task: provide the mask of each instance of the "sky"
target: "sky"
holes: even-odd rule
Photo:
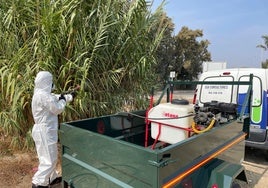
[[[208,49],[211,54],[212,61],[219,62],[227,62],[227,68],[251,67],[260,68],[262,62],[268,59],[268,51],[256,47],[257,45],[265,43],[262,37],[264,35],[268,35],[268,0],[224,0],[220,1],[216,0],[167,0],[164,6],[164,10],[175,25],[174,35],[177,35],[182,27],[185,26],[192,30],[201,29],[203,32],[203,40],[207,39],[210,43]],[[153,10],[161,4],[162,0],[153,0]]]

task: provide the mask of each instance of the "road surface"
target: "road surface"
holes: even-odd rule
[[[265,157],[267,154],[268,153],[262,150],[250,148],[246,148],[245,154],[245,158],[243,162],[242,163],[244,166],[246,170],[246,174],[248,179],[248,184],[242,184],[244,185],[243,188],[268,188],[268,162]]]

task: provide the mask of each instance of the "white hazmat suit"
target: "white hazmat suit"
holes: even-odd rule
[[[32,112],[35,123],[32,130],[32,136],[35,143],[37,153],[39,161],[38,171],[34,175],[31,182],[36,186],[48,186],[50,182],[56,179],[58,175],[56,171],[56,167],[58,154],[57,146],[58,138],[58,115],[65,109],[66,103],[73,100],[72,94],[65,95],[59,99],[59,97],[51,93],[53,81],[52,74],[46,71],[41,71],[36,75],[35,81],[34,94],[32,100]]]

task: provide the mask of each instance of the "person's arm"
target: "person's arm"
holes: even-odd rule
[[[63,112],[64,109],[66,105],[66,99],[65,99],[63,95],[63,97],[59,97],[59,98],[54,95],[49,95],[47,98],[47,106],[49,111],[54,114],[57,115]]]

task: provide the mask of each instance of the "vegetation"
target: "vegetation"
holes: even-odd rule
[[[157,55],[156,53],[158,63],[157,64],[155,68],[157,73],[159,77],[159,81],[164,81],[168,78],[170,71],[170,64],[174,63],[175,47],[175,42],[173,34],[174,30],[174,26],[175,27],[171,19],[164,14],[164,18],[163,20],[165,24],[167,27],[163,34],[163,37],[159,46],[157,50]]]
[[[268,66],[268,59],[267,59],[263,62],[262,63],[262,68],[266,68],[267,70]]]
[[[262,37],[264,40],[264,44],[263,44],[256,46],[265,50],[265,51],[268,50],[268,35],[263,35]],[[268,68],[268,59],[267,58],[264,62],[260,62],[262,63],[262,68]]]
[[[198,74],[202,72],[202,63],[205,61],[211,61],[211,55],[208,51],[207,49],[209,44],[209,40],[199,40],[199,38],[203,36],[203,34],[202,30],[192,30],[186,27],[183,27],[179,33],[175,38],[176,46],[176,52],[175,61],[173,65],[174,69],[178,74],[178,79],[185,80],[191,80],[197,78]]]
[[[154,13],[150,12],[150,2],[143,0],[132,1],[120,0],[95,0],[89,1],[67,0],[38,0],[34,1],[22,0],[0,0],[0,100],[1,104],[0,121],[0,130],[1,146],[8,145],[12,148],[25,149],[31,149],[33,145],[31,134],[31,129],[34,123],[31,112],[31,101],[34,85],[34,79],[38,71],[43,70],[50,71],[54,76],[54,82],[58,93],[71,89],[77,85],[82,86],[74,102],[71,103],[60,117],[60,121],[66,121],[109,114],[119,111],[142,109],[146,108],[148,104],[147,96],[153,86],[161,80],[165,80],[171,69],[179,73],[177,79],[193,79],[201,70],[201,62],[210,60],[210,54],[207,50],[209,42],[205,40],[199,40],[203,35],[201,30],[191,30],[184,26],[177,36],[173,36],[174,25],[162,10],[163,3]]]
[[[164,20],[168,26],[164,33],[163,38],[159,46],[157,55],[158,57],[157,72],[160,76],[160,80],[166,80],[169,75],[170,71],[175,71],[177,74],[177,79],[182,80],[192,80],[197,78],[198,74],[202,72],[202,63],[205,61],[211,61],[211,55],[208,50],[209,40],[203,40],[199,39],[204,36],[202,30],[196,29],[198,30],[192,30],[187,27],[182,27],[182,28],[177,35],[173,36],[174,29],[174,25],[170,18],[166,17]]]
[[[162,19],[163,14],[161,7],[152,14],[148,11],[148,5],[145,0],[134,1],[116,0],[95,0],[89,1],[67,0],[38,0],[34,1],[22,0],[0,0],[0,78],[0,99],[1,103],[0,122],[0,130],[1,138],[9,139],[13,148],[28,149],[32,148],[31,130],[33,123],[31,112],[31,99],[33,92],[33,84],[35,76],[39,70],[49,70],[54,76],[57,92],[65,91],[79,84],[82,88],[76,99],[67,109],[61,117],[61,121],[65,121],[108,114],[122,109],[131,101],[131,110],[146,107],[146,97],[155,79],[152,69],[156,61],[155,53],[166,27]]]

